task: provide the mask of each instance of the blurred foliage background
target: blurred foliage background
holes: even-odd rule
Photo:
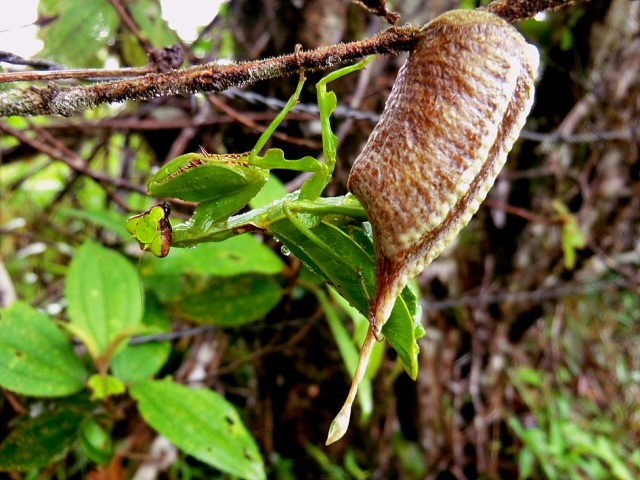
[[[392,351],[382,355],[373,385],[373,410],[367,419],[354,418],[348,437],[327,449],[323,445],[329,424],[342,403],[350,382],[326,316],[340,314],[350,330],[353,324],[335,299],[320,305],[313,293],[314,279],[271,238],[258,238],[274,257],[249,244],[172,252],[164,266],[141,254],[123,229],[125,218],[156,203],[144,194],[144,184],[155,168],[178,155],[203,148],[211,153],[247,152],[295,88],[296,79],[276,79],[219,95],[159,98],[148,102],[111,105],[70,117],[3,118],[0,145],[0,302],[7,307],[17,298],[62,321],[67,318],[64,283],[70,261],[83,241],[92,240],[126,255],[139,272],[146,303],[176,335],[162,371],[183,383],[200,383],[224,395],[236,408],[259,446],[270,478],[607,478],[634,479],[640,471],[640,2],[595,0],[524,21],[518,27],[540,50],[541,60],[535,104],[525,129],[488,199],[454,244],[418,277],[426,334],[421,340],[420,373],[415,383],[403,373]],[[149,50],[178,44],[185,53],[185,66],[214,61],[248,61],[292,52],[298,42],[306,49],[364,38],[386,27],[385,22],[346,0],[228,0],[214,18],[203,18],[195,41],[184,41],[163,21],[158,0],[40,0],[38,25],[44,47],[37,58],[70,68],[107,68],[146,65]],[[225,478],[222,474],[167,445],[164,457],[149,450],[161,442],[125,396],[115,398],[112,434],[117,450],[108,467],[93,468],[79,449],[31,474],[10,473],[13,478],[133,478],[145,466],[154,465],[155,478]],[[345,193],[348,170],[372,129],[403,59],[378,57],[367,69],[332,84],[343,110],[333,117],[339,141],[339,165],[326,195]],[[321,148],[313,85],[323,74],[310,74],[300,106],[286,118],[271,146],[283,148],[288,158],[319,155]],[[459,3],[415,1],[389,2],[405,23],[422,24]],[[4,437],[36,400],[5,390],[0,407],[0,437]],[[172,204],[176,217],[187,218],[192,205]],[[300,178],[281,176],[285,188],[295,190]],[[186,2],[181,16],[202,16]],[[203,293],[196,303],[185,291],[191,287]],[[31,68],[5,61],[3,71]],[[2,89],[29,87],[21,82],[1,85]]]

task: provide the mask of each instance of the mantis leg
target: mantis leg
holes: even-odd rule
[[[306,156],[300,159],[294,160],[288,160],[284,158],[284,153],[281,149],[273,148],[268,150],[263,157],[258,155],[282,121],[298,102],[302,88],[306,80],[303,70],[301,71],[299,80],[294,93],[290,98],[280,113],[278,114],[261,135],[256,144],[249,154],[247,164],[265,169],[285,169],[299,171],[318,172],[322,170],[322,166],[318,160],[310,156]]]
[[[332,131],[330,123],[330,117],[337,105],[337,101],[335,93],[331,91],[327,91],[327,84],[343,76],[363,68],[372,60],[373,55],[353,65],[348,66],[338,70],[328,75],[319,81],[316,85],[322,132],[323,153],[325,158],[322,171],[315,173],[301,188],[299,198],[311,200],[318,198],[328,183],[335,167],[337,152],[337,137]]]
[[[219,238],[220,230],[227,230],[223,224],[219,229],[217,223],[224,222],[248,203],[268,180],[269,170],[274,168],[313,172],[309,185],[304,185],[297,199],[315,202],[328,182],[335,164],[336,139],[329,126],[329,118],[336,106],[336,98],[334,92],[327,92],[326,85],[337,78],[364,67],[368,60],[339,70],[322,79],[317,85],[320,114],[322,125],[323,147],[326,159],[323,163],[309,156],[296,160],[286,160],[282,150],[274,148],[267,151],[263,157],[258,155],[282,121],[298,100],[306,79],[302,71],[294,93],[281,111],[261,135],[253,149],[248,154],[186,154],[176,158],[161,168],[148,182],[148,190],[151,195],[161,198],[171,197],[198,203],[198,209],[190,220],[176,227],[173,239],[174,244],[194,244],[205,238]],[[149,250],[157,256],[164,256],[168,253],[171,242],[168,215],[163,215],[161,209],[152,212],[160,212],[160,217],[151,215],[151,211],[134,217],[128,221],[128,229],[144,250]]]
[[[262,158],[258,155],[276,129],[288,113],[297,103],[303,86],[306,80],[302,71],[295,91],[283,109],[270,124],[260,137],[248,157],[248,164],[269,169],[277,168],[311,172],[315,173],[305,184],[301,189],[300,199],[314,200],[319,197],[322,191],[327,185],[335,167],[336,160],[337,138],[332,132],[329,119],[331,114],[335,109],[337,102],[335,94],[327,91],[327,84],[354,71],[362,69],[374,57],[370,57],[360,62],[341,69],[328,75],[319,81],[316,86],[321,123],[323,149],[325,160],[322,164],[312,157],[307,156],[297,160],[286,160],[281,149],[269,149]]]
[[[285,105],[285,106],[282,110],[274,119],[265,130],[259,138],[256,144],[249,154],[248,162],[251,164],[255,161],[259,153],[285,117],[298,102],[302,88],[306,80],[306,78],[303,71],[301,71],[299,80],[294,93]]]

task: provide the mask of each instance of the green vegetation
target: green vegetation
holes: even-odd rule
[[[536,103],[523,138],[516,145],[495,190],[453,246],[404,292],[383,332],[388,341],[376,345],[346,437],[325,448],[326,433],[347,392],[369,321],[364,316],[373,285],[373,250],[369,226],[359,204],[345,191],[346,173],[374,125],[367,117],[381,110],[399,63],[383,56],[328,77],[332,91],[317,95],[312,87],[327,73],[258,82],[250,87],[251,99],[217,95],[174,96],[105,106],[70,117],[0,118],[0,414],[0,471],[17,479],[131,478],[144,467],[162,479],[261,478],[433,478],[632,479],[640,477],[640,263],[637,244],[640,223],[637,138],[625,128],[637,114],[637,67],[624,22],[633,3],[614,1],[605,6],[587,4],[521,23],[523,32],[543,53]],[[299,41],[305,48],[366,37],[372,16],[355,5],[336,2],[322,11],[312,2],[285,2],[274,12],[261,3],[232,0],[224,4],[215,22],[205,19],[197,41],[183,45],[186,66],[220,59],[251,60],[291,53]],[[39,57],[66,67],[145,66],[150,51],[180,41],[162,18],[158,0],[131,0],[119,12],[107,0],[41,0],[39,35],[46,45]],[[193,161],[203,164],[160,191],[153,182]],[[46,81],[3,83],[0,92],[47,86]],[[424,22],[423,12],[400,12],[404,21]],[[91,79],[58,81],[58,85],[94,83]],[[3,61],[3,72],[26,68]],[[236,164],[229,159],[256,146]],[[150,178],[157,199],[146,194]],[[266,109],[277,98],[291,101]],[[154,205],[168,201],[172,212]]]

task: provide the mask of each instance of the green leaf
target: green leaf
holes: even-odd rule
[[[163,282],[169,277],[208,275],[222,277],[234,276],[249,273],[257,273],[267,275],[274,275],[282,272],[285,266],[284,262],[271,250],[252,235],[246,234],[230,238],[221,243],[203,243],[192,249],[174,249],[169,256],[163,259],[159,259],[149,256],[143,259],[141,269],[141,274],[154,291],[163,292],[162,297],[169,298],[171,293],[178,292],[167,292],[162,287]]]
[[[276,254],[251,235],[241,235],[219,243],[200,244],[197,249],[174,249],[170,255],[162,260],[150,256],[143,260],[141,272],[148,287],[168,309],[177,315],[201,323],[228,326],[236,326],[262,318],[267,313],[280,301],[282,289],[276,279],[270,276],[282,272],[284,264]]]
[[[70,323],[89,333],[98,349],[97,355],[102,354],[113,340],[126,329],[139,323],[142,317],[143,303],[141,287],[135,268],[121,255],[92,242],[87,242],[78,249],[69,268],[65,290],[67,300]]]
[[[260,275],[247,274],[233,277],[212,277],[204,282],[197,282],[192,285],[183,287],[180,291],[180,296],[167,303],[167,307],[175,314],[198,323],[230,327],[236,327],[262,318],[278,304],[282,295],[282,286],[272,277]]]
[[[580,229],[577,217],[571,213],[567,206],[557,199],[551,202],[553,208],[558,212],[554,219],[561,222],[561,244],[565,261],[565,266],[570,270],[574,268],[576,259],[576,251],[585,248],[586,244],[586,240]]]
[[[538,387],[542,384],[544,380],[541,375],[540,371],[526,366],[523,366],[511,371],[511,377],[513,382],[517,384],[530,385],[528,386]]]
[[[52,21],[40,29],[39,33],[44,43],[44,47],[40,55],[65,65],[81,67],[101,67],[104,61],[98,59],[98,54],[113,37],[119,21],[117,13],[107,0],[60,0],[56,2],[46,2],[49,8],[44,8],[49,17],[56,15]]]
[[[0,446],[0,470],[7,471],[27,471],[32,469],[44,467],[64,457],[71,447],[76,439],[79,425],[88,412],[87,404],[80,405],[74,404],[48,410],[35,417],[26,417],[9,433]]]
[[[109,434],[94,418],[85,418],[79,429],[78,436],[79,444],[82,450],[92,461],[104,466],[108,465],[113,457],[114,451],[113,443]]]
[[[152,427],[186,453],[201,461],[230,474],[246,479],[266,479],[263,461],[255,441],[244,425],[235,407],[217,393],[204,389],[191,389],[166,379],[161,381],[146,380],[132,386],[130,390],[132,397],[137,400],[140,413]]]
[[[621,456],[619,452],[615,450],[616,446],[613,441],[613,440],[603,435],[598,435],[595,440],[594,453],[606,463],[609,470],[614,478],[622,480],[632,480],[634,477],[624,462],[625,458]]]
[[[35,396],[64,396],[77,392],[83,388],[87,373],[82,363],[74,352],[71,344],[64,334],[49,317],[24,304],[18,302],[1,312],[0,329],[0,385],[17,393]]]
[[[92,392],[91,399],[94,400],[99,400],[107,398],[110,396],[118,395],[124,393],[126,390],[124,383],[118,378],[109,375],[93,374],[89,379],[87,383]]]
[[[157,374],[164,365],[169,357],[171,350],[171,341],[157,342],[136,345],[127,345],[113,356],[110,367],[114,375],[126,383],[130,383],[152,377]],[[158,302],[155,296],[147,296],[143,321],[145,325],[158,327],[160,333],[169,332],[171,328],[170,318]]]
[[[129,3],[127,7],[143,36],[149,40],[154,48],[162,48],[169,45],[175,44],[178,40],[178,36],[168,25],[162,14],[160,2],[153,0],[137,0],[139,1]]]
[[[518,455],[518,461],[519,477],[517,478],[524,479],[531,478],[536,461],[535,457],[531,451],[526,448],[522,448]]]
[[[283,183],[272,173],[269,177],[267,182],[264,186],[249,202],[250,208],[258,208],[266,206],[273,202],[282,198],[288,193]]]
[[[333,463],[325,451],[309,443],[304,446],[308,455],[317,462],[323,474],[324,475],[319,475],[319,478],[328,478],[334,480],[347,480],[351,478],[343,468]]]
[[[368,314],[369,300],[375,291],[375,266],[373,256],[373,244],[370,236],[365,229],[367,224],[359,225],[348,224],[342,226],[318,220],[316,215],[298,214],[294,220],[286,218],[272,223],[269,228],[271,233],[315,273],[323,278],[331,285],[353,306],[364,315]],[[386,339],[397,352],[407,373],[415,380],[418,372],[417,357],[419,350],[416,340],[424,333],[418,317],[411,314],[418,311],[417,297],[407,286],[401,296],[397,299],[390,317],[382,330]],[[407,302],[413,306],[408,307]]]

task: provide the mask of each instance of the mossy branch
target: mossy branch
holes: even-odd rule
[[[10,90],[0,93],[0,117],[13,116],[55,115],[70,116],[75,113],[95,108],[103,104],[122,102],[126,100],[142,101],[162,96],[220,92],[232,87],[244,86],[263,80],[296,74],[302,69],[307,71],[322,70],[373,54],[396,55],[401,52],[411,50],[418,27],[392,27],[373,37],[361,41],[324,47],[314,50],[296,53],[279,57],[230,65],[208,64],[186,68],[181,70],[174,69],[161,73],[151,73],[138,77],[80,86],[61,86],[52,82],[44,87],[33,86],[23,90]],[[529,18],[541,11],[558,8],[574,2],[568,0],[497,0],[484,8],[512,22]],[[0,83],[6,74],[0,73]]]

